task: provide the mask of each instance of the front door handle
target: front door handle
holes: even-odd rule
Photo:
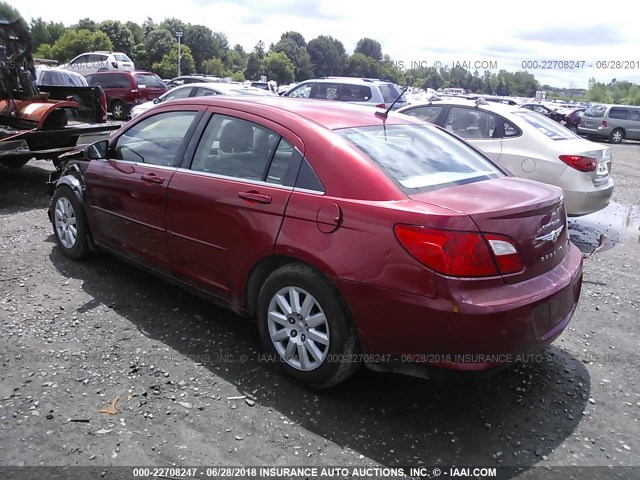
[[[141,176],[142,180],[148,183],[152,183],[161,184],[164,182],[164,177],[161,177],[153,173],[148,173],[150,174],[145,174]]]
[[[260,194],[257,192],[239,192],[238,197],[243,199],[249,201],[266,204],[270,204],[272,201],[272,197],[267,195]]]

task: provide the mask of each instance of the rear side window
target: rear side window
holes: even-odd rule
[[[385,103],[392,103],[400,96],[402,92],[396,85],[392,84],[383,84],[378,86],[379,88]]]
[[[492,113],[470,108],[458,107],[451,107],[445,123],[445,128],[462,137],[471,139],[476,138],[482,138],[484,139],[493,138],[496,131],[497,117]]]
[[[340,86],[338,100],[342,101],[353,102],[365,102],[370,100],[372,96],[371,90],[368,86],[362,85],[354,85],[344,84]]]
[[[116,75],[111,75],[113,79],[112,80],[112,87],[115,88],[130,88],[131,84],[130,77],[124,74],[114,74]]]
[[[631,109],[618,107],[612,107],[609,113],[609,117],[611,118],[618,119],[629,119],[631,115]]]
[[[587,109],[584,113],[584,116],[601,118],[602,116],[603,118],[607,107],[604,105],[593,105]]]
[[[160,78],[156,75],[136,75],[135,77],[137,82],[139,86],[154,88],[165,88],[165,85]]]
[[[320,99],[333,100],[337,100],[339,86],[338,84],[328,83],[319,83],[317,86],[316,91],[313,96],[313,98]]]
[[[425,125],[414,124],[410,125],[396,125],[363,127],[335,130],[344,137],[373,161],[408,194],[504,176],[503,172],[487,158],[462,141],[431,126]]]

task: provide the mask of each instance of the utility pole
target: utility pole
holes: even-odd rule
[[[177,31],[176,34],[178,41],[178,76],[182,75],[181,74],[181,38],[183,34],[183,32],[181,31]]]

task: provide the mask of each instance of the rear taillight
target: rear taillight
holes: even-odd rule
[[[108,113],[107,100],[106,95],[101,87],[98,87],[99,91],[99,98],[101,113],[101,122],[99,123],[103,123],[107,122],[108,118]]]
[[[382,109],[386,109],[386,105],[383,103],[379,103],[381,104],[378,104],[374,107]]]
[[[572,168],[581,172],[592,172],[596,170],[598,161],[595,158],[586,156],[574,155],[563,155],[559,156],[560,160]]]
[[[602,120],[600,125],[604,128],[608,127],[608,124],[606,120]]]
[[[442,230],[425,227],[406,225],[396,225],[394,229],[395,234],[403,247],[417,260],[434,271],[450,276],[471,277],[493,276],[498,274],[485,239],[480,233]]]
[[[489,244],[497,262],[498,267],[500,274],[509,274],[519,272],[523,270],[524,266],[522,259],[517,249],[513,240],[508,238],[508,237],[496,234],[483,234],[489,243]]]

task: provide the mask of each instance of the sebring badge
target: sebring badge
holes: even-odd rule
[[[553,243],[555,243],[558,239],[563,229],[564,229],[564,225],[562,225],[562,226],[544,235],[535,238],[536,241],[549,241]]]

